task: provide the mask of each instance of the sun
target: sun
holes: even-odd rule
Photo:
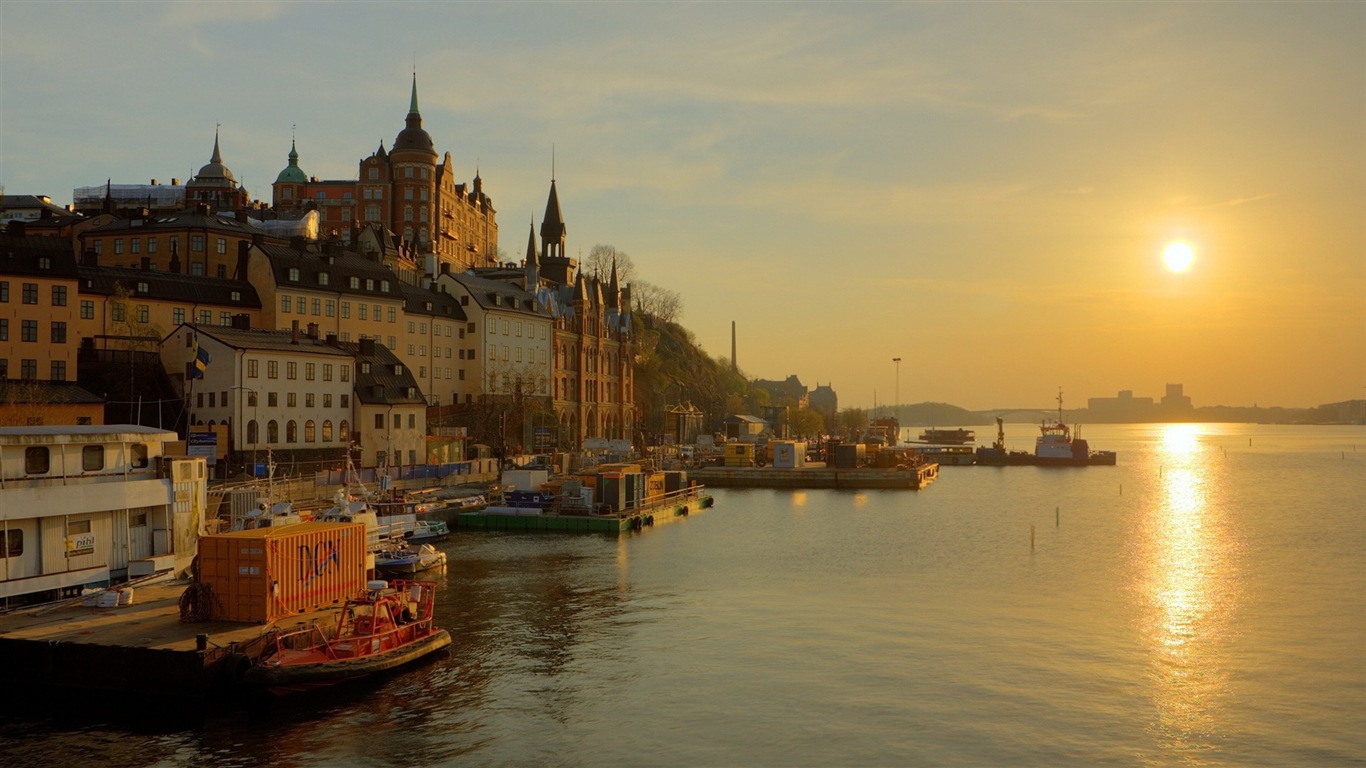
[[[1182,242],[1173,242],[1166,247],[1163,257],[1166,268],[1173,272],[1184,272],[1190,268],[1194,260],[1194,249],[1189,245]]]

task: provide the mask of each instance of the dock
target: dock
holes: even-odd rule
[[[715,501],[703,492],[682,497],[667,498],[663,501],[620,512],[601,514],[558,512],[533,508],[490,507],[475,511],[460,513],[454,517],[454,527],[463,530],[537,531],[618,535],[683,519],[692,514],[711,507]]]
[[[824,466],[811,466],[796,468],[754,467],[710,467],[689,470],[689,477],[710,487],[729,488],[826,489],[896,489],[919,490],[937,478],[939,467],[938,463],[927,463],[916,467],[843,469]]]
[[[130,697],[167,706],[226,698],[238,692],[241,673],[245,672],[264,634],[272,628],[316,621],[323,625],[332,622],[335,608],[299,614],[274,625],[216,621],[182,622],[178,602],[190,581],[176,580],[136,587],[131,603],[117,608],[88,607],[78,600],[0,615],[0,676],[17,690],[58,691],[76,697],[89,694]]]

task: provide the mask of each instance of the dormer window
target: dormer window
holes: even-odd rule
[[[232,291],[231,294],[231,300],[234,302],[241,302],[241,293],[238,291]]]
[[[39,269],[45,270],[49,270],[51,267],[51,259],[48,257],[38,257],[38,265]]]
[[[403,366],[400,364],[395,364],[393,367],[393,375],[403,375]]]
[[[325,272],[320,272],[317,276],[318,285],[325,286],[329,284],[329,274]]]
[[[360,365],[360,372],[363,374],[370,374],[370,362],[361,362]]]
[[[415,398],[416,394],[416,390],[412,387],[408,387],[406,390],[406,396],[409,400]]]
[[[424,303],[424,309],[429,312],[432,311],[433,306],[432,302],[428,301]]]
[[[380,288],[381,292],[387,293],[390,289],[389,285],[389,281],[383,279],[380,284]]]
[[[375,286],[373,279],[366,279],[366,291],[373,291]]]
[[[358,277],[352,276],[349,280],[349,287],[352,289],[360,289],[360,282]]]
[[[142,294],[147,294],[149,291],[149,284],[145,282],[138,282],[136,287],[137,293]]]
[[[287,279],[292,282],[298,282],[300,277],[300,272],[298,268],[289,268],[287,271]]]

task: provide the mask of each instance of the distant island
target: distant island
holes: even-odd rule
[[[1106,408],[1099,409],[1085,408],[1063,410],[1064,421],[1075,424],[1206,422],[1284,424],[1359,425],[1366,424],[1366,400],[1356,399],[1307,408],[1224,406],[1190,407],[1169,409],[1153,408],[1144,413],[1124,412]],[[873,416],[894,415],[903,426],[923,425],[947,427],[982,425],[993,425],[998,416],[1009,422],[1033,422],[1056,413],[1056,408],[1038,407],[1006,407],[975,411],[944,403],[925,403],[894,406],[880,406],[872,411]]]

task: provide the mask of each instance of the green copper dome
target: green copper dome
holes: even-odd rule
[[[308,179],[306,174],[298,165],[298,155],[293,140],[291,146],[291,150],[288,156],[289,161],[287,167],[280,172],[275,182],[276,184],[285,183],[306,183]]]

